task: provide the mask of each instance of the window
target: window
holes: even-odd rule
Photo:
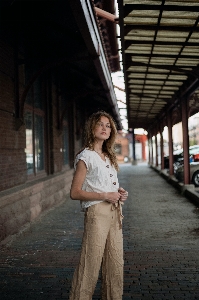
[[[33,165],[33,134],[32,123],[33,125],[32,118],[32,113],[28,112],[26,112],[25,115],[26,134],[26,155],[27,173],[29,174],[33,174],[34,170]]]
[[[25,116],[26,136],[26,153],[27,175],[37,175],[38,172],[44,170],[45,166],[44,161],[45,163],[44,146],[44,116],[45,116],[43,108],[42,81],[38,79],[33,85],[28,94],[25,107],[25,113],[24,118]]]
[[[35,114],[35,166],[36,172],[43,170],[44,170],[44,122],[43,117]]]

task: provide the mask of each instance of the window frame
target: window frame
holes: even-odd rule
[[[43,110],[39,108],[34,108],[32,105],[25,103],[24,108],[24,116],[26,112],[32,113],[32,132],[33,132],[32,137],[32,141],[33,161],[33,173],[29,174],[28,175],[27,170],[26,168],[26,172],[28,180],[32,180],[38,178],[36,179],[43,177],[47,175],[46,168],[47,164],[46,145],[46,120],[45,105]],[[43,118],[43,149],[44,169],[42,170],[36,170],[35,159],[35,115],[39,116]],[[26,123],[25,126],[26,128]]]

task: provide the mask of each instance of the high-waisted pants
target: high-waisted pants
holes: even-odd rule
[[[102,300],[121,300],[123,292],[123,239],[121,225],[119,221],[119,210],[111,204],[107,202],[102,202],[88,207],[85,215],[84,232],[83,237],[82,246],[79,264],[74,273],[69,300],[91,300],[98,279],[100,268],[102,268]]]

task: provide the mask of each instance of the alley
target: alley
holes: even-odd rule
[[[124,206],[124,219],[123,223],[124,237],[124,252],[125,265],[124,288],[124,300],[132,299],[136,300],[141,299],[147,300],[154,299],[158,300],[169,299],[199,299],[199,257],[198,253],[199,245],[199,209],[180,194],[153,170],[145,164],[135,166],[127,165],[121,165],[119,175],[120,185],[129,191],[129,198]],[[34,223],[30,227],[7,244],[1,246],[0,261],[0,300],[18,300],[30,299],[45,300],[68,299],[69,291],[73,273],[78,260],[83,229],[83,215],[80,211],[79,202],[68,199],[63,204],[53,209]],[[100,299],[100,279],[99,279],[93,299]]]

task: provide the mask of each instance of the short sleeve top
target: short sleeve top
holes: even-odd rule
[[[119,185],[117,176],[117,172],[114,166],[112,166],[108,157],[105,157],[105,161],[101,158],[97,152],[87,149],[85,149],[77,155],[75,160],[74,167],[76,169],[77,162],[80,160],[84,161],[85,165],[86,165],[87,171],[86,177],[83,184],[82,189],[88,192],[96,192],[100,193],[103,192],[118,192]],[[104,202],[100,200],[94,201],[80,201],[83,212],[87,207],[101,202]]]

